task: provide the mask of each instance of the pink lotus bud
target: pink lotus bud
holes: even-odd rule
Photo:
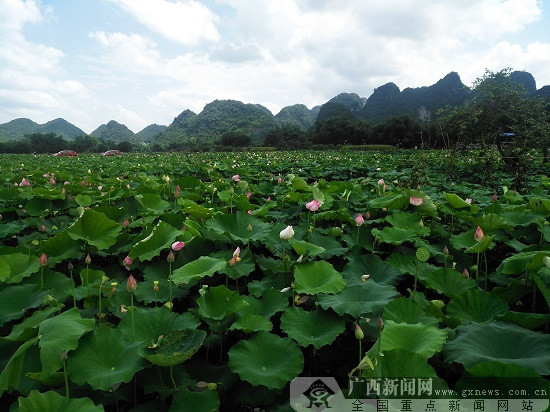
[[[49,173],[46,173],[42,175],[44,176],[42,177],[46,178],[50,177]]]
[[[48,259],[45,253],[42,253],[39,258],[39,266],[42,267],[46,267],[48,264]]]
[[[65,188],[62,188],[61,192],[64,196],[66,193],[66,192]]]
[[[185,244],[183,241],[176,241],[171,245],[171,249],[176,252],[179,251],[184,248]]]
[[[414,206],[419,206],[423,204],[423,198],[417,197],[412,197],[411,195],[410,200],[410,204]]]
[[[478,242],[482,242],[485,238],[484,234],[480,226],[479,225],[476,229],[474,236],[474,239]]]
[[[381,178],[378,182],[378,186],[382,186],[385,185],[385,182],[383,178]]]
[[[129,220],[127,219],[125,219],[123,223],[123,227],[126,228],[129,226]]]
[[[240,180],[240,176],[237,174],[233,176],[232,177],[231,179],[236,182],[239,182]]]
[[[378,330],[382,330],[384,328],[384,324],[383,320],[379,314],[376,320],[376,326],[380,329]]]
[[[367,211],[365,215],[365,220],[371,219],[370,218],[371,216],[370,211]]]
[[[130,266],[133,264],[133,260],[129,257],[131,256],[126,256],[123,261],[123,263],[126,269],[129,270],[130,270]]]
[[[445,245],[443,249],[443,253],[446,255],[450,254],[449,253],[449,251],[446,245]]]
[[[173,263],[175,260],[175,256],[172,250],[171,249],[167,257],[167,262],[169,263]]]
[[[51,185],[55,185],[56,183],[56,181],[53,177],[49,179],[49,181]]]
[[[81,184],[82,186],[86,186],[87,184],[86,180],[84,180],[86,179],[82,180]]]
[[[234,252],[233,255],[232,259],[228,262],[230,266],[234,266],[237,262],[241,261],[241,258],[239,257],[240,253],[240,247],[237,247]]]
[[[315,199],[312,200],[305,205],[307,209],[313,212],[317,211],[319,209],[320,205],[320,203]]]
[[[470,198],[466,198],[465,201],[467,204],[471,204],[472,203],[472,199]]]
[[[104,186],[100,185],[96,188],[100,191],[101,191],[103,187]]]
[[[91,263],[91,258],[89,254],[88,254],[85,259],[85,263],[86,265],[90,265]]]
[[[278,184],[281,184],[283,180],[282,180],[281,176],[280,178],[279,176],[277,180]]]
[[[469,276],[469,270],[468,272],[467,268],[464,268],[463,272],[463,276],[464,278],[468,278]]]
[[[68,185],[71,183],[69,181],[65,181],[64,184],[64,185]]]
[[[363,214],[357,214],[356,219],[355,217],[355,222],[357,226],[361,226],[363,225],[365,220],[364,219],[362,215]]]
[[[251,197],[251,192],[249,191],[247,192],[246,193],[246,197],[249,198]]]
[[[492,196],[491,202],[492,201],[494,203],[496,203],[498,201],[498,197],[496,193],[495,192]]]
[[[356,323],[355,326],[355,335],[356,339],[361,340],[364,338],[364,333],[360,327],[358,323]]]
[[[252,210],[248,210],[247,213],[248,215],[252,215]]]
[[[266,200],[266,202],[270,202],[271,201],[271,197],[269,196]]]
[[[174,196],[175,198],[179,198],[180,196],[180,185],[176,185],[174,192]]]
[[[21,181],[20,186],[25,187],[29,187],[31,186],[29,181],[27,179],[23,178]]]
[[[40,227],[40,231],[42,232],[46,232],[46,227],[42,224]]]
[[[126,287],[128,292],[133,293],[137,288],[137,283],[133,276],[130,274],[128,278]]]

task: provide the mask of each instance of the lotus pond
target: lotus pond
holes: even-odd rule
[[[548,334],[550,290],[550,185],[548,164],[532,162],[526,193],[516,193],[502,163],[495,159],[490,175],[472,152],[451,159],[446,152],[387,152],[315,152],[127,154],[113,159],[90,154],[72,158],[7,154],[0,157],[0,404],[11,411],[60,410],[289,411],[289,382],[299,376],[334,376],[344,389],[351,375],[369,377],[433,377],[452,390],[467,377],[533,377],[542,381],[550,376],[550,338]]]

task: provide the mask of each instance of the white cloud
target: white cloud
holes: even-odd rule
[[[177,0],[173,2],[165,0],[110,0],[112,1],[134,16],[144,25],[151,30],[160,34],[173,41],[186,45],[194,45],[203,40],[216,42],[220,39],[220,35],[216,27],[219,18],[205,6],[197,1],[191,0],[183,1]]]

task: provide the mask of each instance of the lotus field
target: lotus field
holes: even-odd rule
[[[451,158],[446,152],[395,151],[389,152],[311,152],[127,154],[114,157],[83,155],[76,157],[4,155],[0,158],[0,363],[0,403],[5,411],[58,410],[290,411],[289,386],[294,377],[332,376],[346,389],[351,377],[437,377],[443,387],[454,389],[467,377],[532,377],[542,382],[550,373],[549,303],[550,299],[550,183],[547,165],[534,160],[527,175],[527,191],[513,191],[513,181],[497,158],[490,176],[472,152]]]

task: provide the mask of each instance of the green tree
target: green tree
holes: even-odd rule
[[[245,147],[250,145],[251,141],[251,137],[245,133],[238,131],[230,131],[224,133],[221,137],[219,144],[223,146],[238,147]]]

